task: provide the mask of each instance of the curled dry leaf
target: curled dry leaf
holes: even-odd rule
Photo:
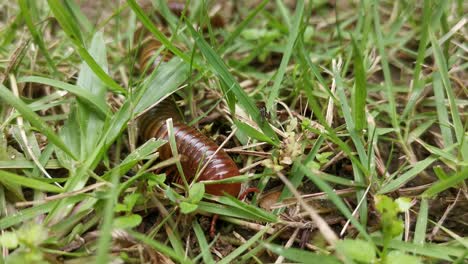
[[[281,191],[271,191],[273,192],[269,192],[262,196],[259,201],[259,206],[264,209],[270,211],[272,206],[277,203],[281,193]]]

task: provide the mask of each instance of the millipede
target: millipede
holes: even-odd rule
[[[174,135],[184,175],[188,182],[192,180],[199,174],[196,181],[215,180],[220,180],[240,175],[237,165],[225,151],[219,148],[215,142],[194,128],[186,125],[181,115],[173,98],[169,97],[161,102],[138,119],[139,134],[140,138],[145,141],[154,138],[168,139],[168,131],[166,120],[172,117]],[[157,40],[148,37],[141,46],[138,56],[140,71],[143,72],[147,69],[152,72],[155,65],[168,59],[169,55],[167,53],[154,58],[161,45]],[[207,193],[215,195],[222,195],[226,193],[238,198],[241,187],[241,183],[232,183],[226,184],[212,184],[206,185],[205,189]],[[160,148],[160,158],[164,160],[172,157],[171,146],[167,143]],[[183,8],[179,5],[169,5],[170,9],[176,14],[180,13]],[[143,30],[138,30],[135,34],[135,40],[141,39],[145,34]],[[174,181],[181,184],[181,176],[178,174]]]

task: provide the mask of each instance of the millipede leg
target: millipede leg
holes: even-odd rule
[[[219,217],[219,215],[218,214],[214,214],[212,218],[211,224],[210,227],[210,237],[213,238],[215,237],[216,229],[216,223]]]

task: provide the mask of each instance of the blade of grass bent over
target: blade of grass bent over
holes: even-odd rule
[[[30,82],[43,84],[52,86],[59,89],[67,91],[75,95],[80,98],[83,102],[88,104],[88,106],[96,110],[100,114],[107,117],[110,113],[109,109],[106,103],[101,100],[97,98],[91,93],[82,87],[75,85],[56,80],[38,76],[25,76],[27,77],[22,77],[18,79],[17,83],[26,83]]]
[[[20,99],[14,96],[12,92],[7,89],[4,85],[0,84],[0,97],[6,102],[11,105],[40,132],[46,136],[53,144],[62,150],[66,153],[71,157],[76,160],[77,158],[51,128]]]
[[[52,192],[59,193],[63,192],[63,189],[53,185],[34,178],[30,178],[22,176],[12,173],[6,171],[0,170],[0,182],[4,183],[8,183],[22,186],[30,188],[37,190],[41,190],[45,192]]]

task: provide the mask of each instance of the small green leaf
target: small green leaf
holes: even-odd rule
[[[197,203],[202,199],[205,192],[205,187],[203,183],[198,182],[198,183],[193,184],[189,191],[189,197],[191,202],[196,204]]]
[[[398,212],[398,208],[394,203],[392,199],[387,196],[383,195],[378,195],[376,196],[375,197],[375,202],[377,211],[382,214],[388,211],[395,214]]]
[[[198,206],[195,204],[190,203],[186,202],[181,202],[179,206],[180,206],[181,212],[185,214],[188,214],[196,210]]]
[[[127,229],[128,228],[133,228],[137,226],[141,223],[142,219],[142,218],[140,215],[136,214],[130,214],[132,215],[118,217],[114,219],[114,220],[113,224],[115,228]]]
[[[355,239],[356,240],[346,239],[345,240],[339,241],[337,245],[337,250],[346,256],[353,260],[361,262],[370,263],[374,263],[376,258],[376,254],[375,247],[370,243],[366,241]]]
[[[278,145],[274,141],[264,134],[246,123],[235,120],[234,121],[235,123],[238,128],[244,133],[248,136],[254,139],[256,139],[260,141],[267,142],[273,145]]]
[[[335,153],[331,152],[324,152],[322,153],[317,153],[316,156],[317,161],[321,162],[320,163],[320,164],[324,164],[328,162],[329,160],[328,158]]]
[[[377,211],[381,214],[381,219],[382,231],[385,237],[390,238],[400,235],[403,230],[403,222],[398,217],[398,213],[401,211],[397,203],[387,196],[383,195],[377,195],[375,198],[376,207]]]

